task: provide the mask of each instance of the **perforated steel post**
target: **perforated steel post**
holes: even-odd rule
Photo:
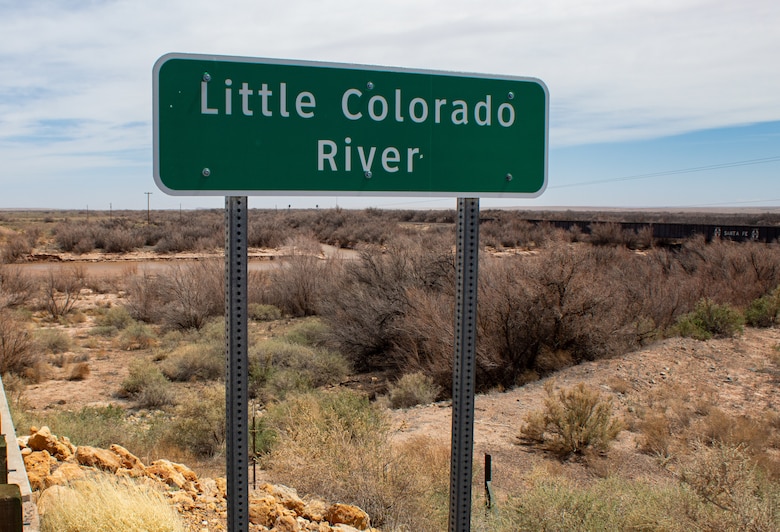
[[[248,227],[247,198],[228,196],[226,202],[225,276],[226,332],[226,465],[227,487],[227,524],[229,532],[248,532],[248,407],[247,294],[247,233]]]
[[[449,532],[470,532],[474,410],[476,327],[477,303],[479,228],[479,198],[458,198],[458,215],[456,248],[457,258],[455,336],[453,379],[451,473],[449,525]]]

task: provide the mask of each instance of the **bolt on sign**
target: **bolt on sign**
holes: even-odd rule
[[[536,197],[542,193],[547,183],[548,91],[543,82],[532,78],[482,75],[343,64],[186,54],[167,54],[154,65],[154,177],[159,187],[168,194],[204,196],[283,195],[311,195]]]

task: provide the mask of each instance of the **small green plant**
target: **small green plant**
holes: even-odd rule
[[[96,325],[104,327],[113,327],[118,330],[122,330],[128,326],[134,321],[126,307],[122,306],[114,306],[98,316],[96,320]]]
[[[219,454],[223,451],[226,437],[225,406],[225,390],[223,385],[215,384],[203,389],[197,397],[193,397],[179,405],[176,410],[176,415],[169,427],[169,431],[165,437],[169,442],[198,456],[209,457]]]
[[[63,353],[71,350],[71,338],[67,333],[60,329],[44,328],[46,329],[40,329],[35,332],[35,342],[38,349],[43,353],[50,354]]]
[[[421,372],[416,372],[403,375],[398,381],[390,386],[389,391],[389,400],[391,408],[406,408],[420,404],[427,404],[434,401],[440,392],[440,387],[436,385],[431,377]]]
[[[278,320],[282,318],[281,310],[276,306],[268,304],[252,303],[248,307],[249,316],[252,320],[259,321],[271,321]]]
[[[777,318],[780,313],[780,287],[778,287],[769,294],[752,301],[745,312],[745,320],[748,325],[755,327],[771,327],[777,322]]]
[[[732,337],[742,332],[744,319],[739,312],[727,304],[719,305],[708,299],[699,300],[693,312],[684,315],[679,318],[673,330],[680,336],[691,337],[700,340],[706,340],[712,338]]]
[[[525,424],[521,430],[521,437],[538,443],[557,456],[565,458],[575,454],[581,454],[587,449],[605,450],[622,429],[622,424],[613,415],[612,401],[581,383],[570,389],[562,389],[556,394],[553,389],[554,385],[553,381],[548,381],[545,385],[546,396],[544,409],[530,413],[525,419]]]
[[[152,347],[158,342],[152,329],[149,325],[139,322],[133,322],[125,328],[117,338],[117,344],[121,349],[130,351],[147,349]]]
[[[251,348],[249,353],[250,369],[250,389],[253,396],[266,400],[282,398],[292,391],[304,392],[314,388],[330,384],[336,384],[348,374],[350,369],[346,359],[336,352],[287,341],[288,337],[282,339],[273,339],[259,343]]]
[[[318,319],[308,319],[296,325],[284,335],[285,340],[290,343],[313,347],[318,347],[324,345],[328,329],[326,325]]]
[[[163,362],[161,368],[162,373],[171,380],[179,382],[218,380],[224,378],[225,366],[225,359],[224,346],[211,342],[184,344],[174,349]]]
[[[142,408],[157,408],[173,404],[175,400],[168,381],[156,365],[144,359],[137,359],[130,363],[128,376],[122,383],[118,395],[122,397],[128,397],[134,399]]]

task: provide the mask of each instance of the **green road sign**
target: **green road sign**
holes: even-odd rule
[[[174,195],[425,195],[436,196],[533,197],[541,194],[547,184],[548,94],[546,86],[537,79],[440,72],[341,64],[182,54],[167,54],[154,65],[154,177],[161,190]]]

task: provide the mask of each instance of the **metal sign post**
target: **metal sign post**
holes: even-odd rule
[[[227,499],[227,529],[232,532],[244,532],[248,531],[248,409],[248,397],[247,270],[247,234],[248,230],[247,197],[225,197],[226,229],[225,249],[226,357],[226,466],[228,488]]]
[[[453,370],[452,433],[449,532],[466,532],[470,531],[474,411],[475,375],[475,362],[478,272],[479,223],[479,198],[458,198],[458,213],[456,251],[457,255],[455,337],[455,354]]]

